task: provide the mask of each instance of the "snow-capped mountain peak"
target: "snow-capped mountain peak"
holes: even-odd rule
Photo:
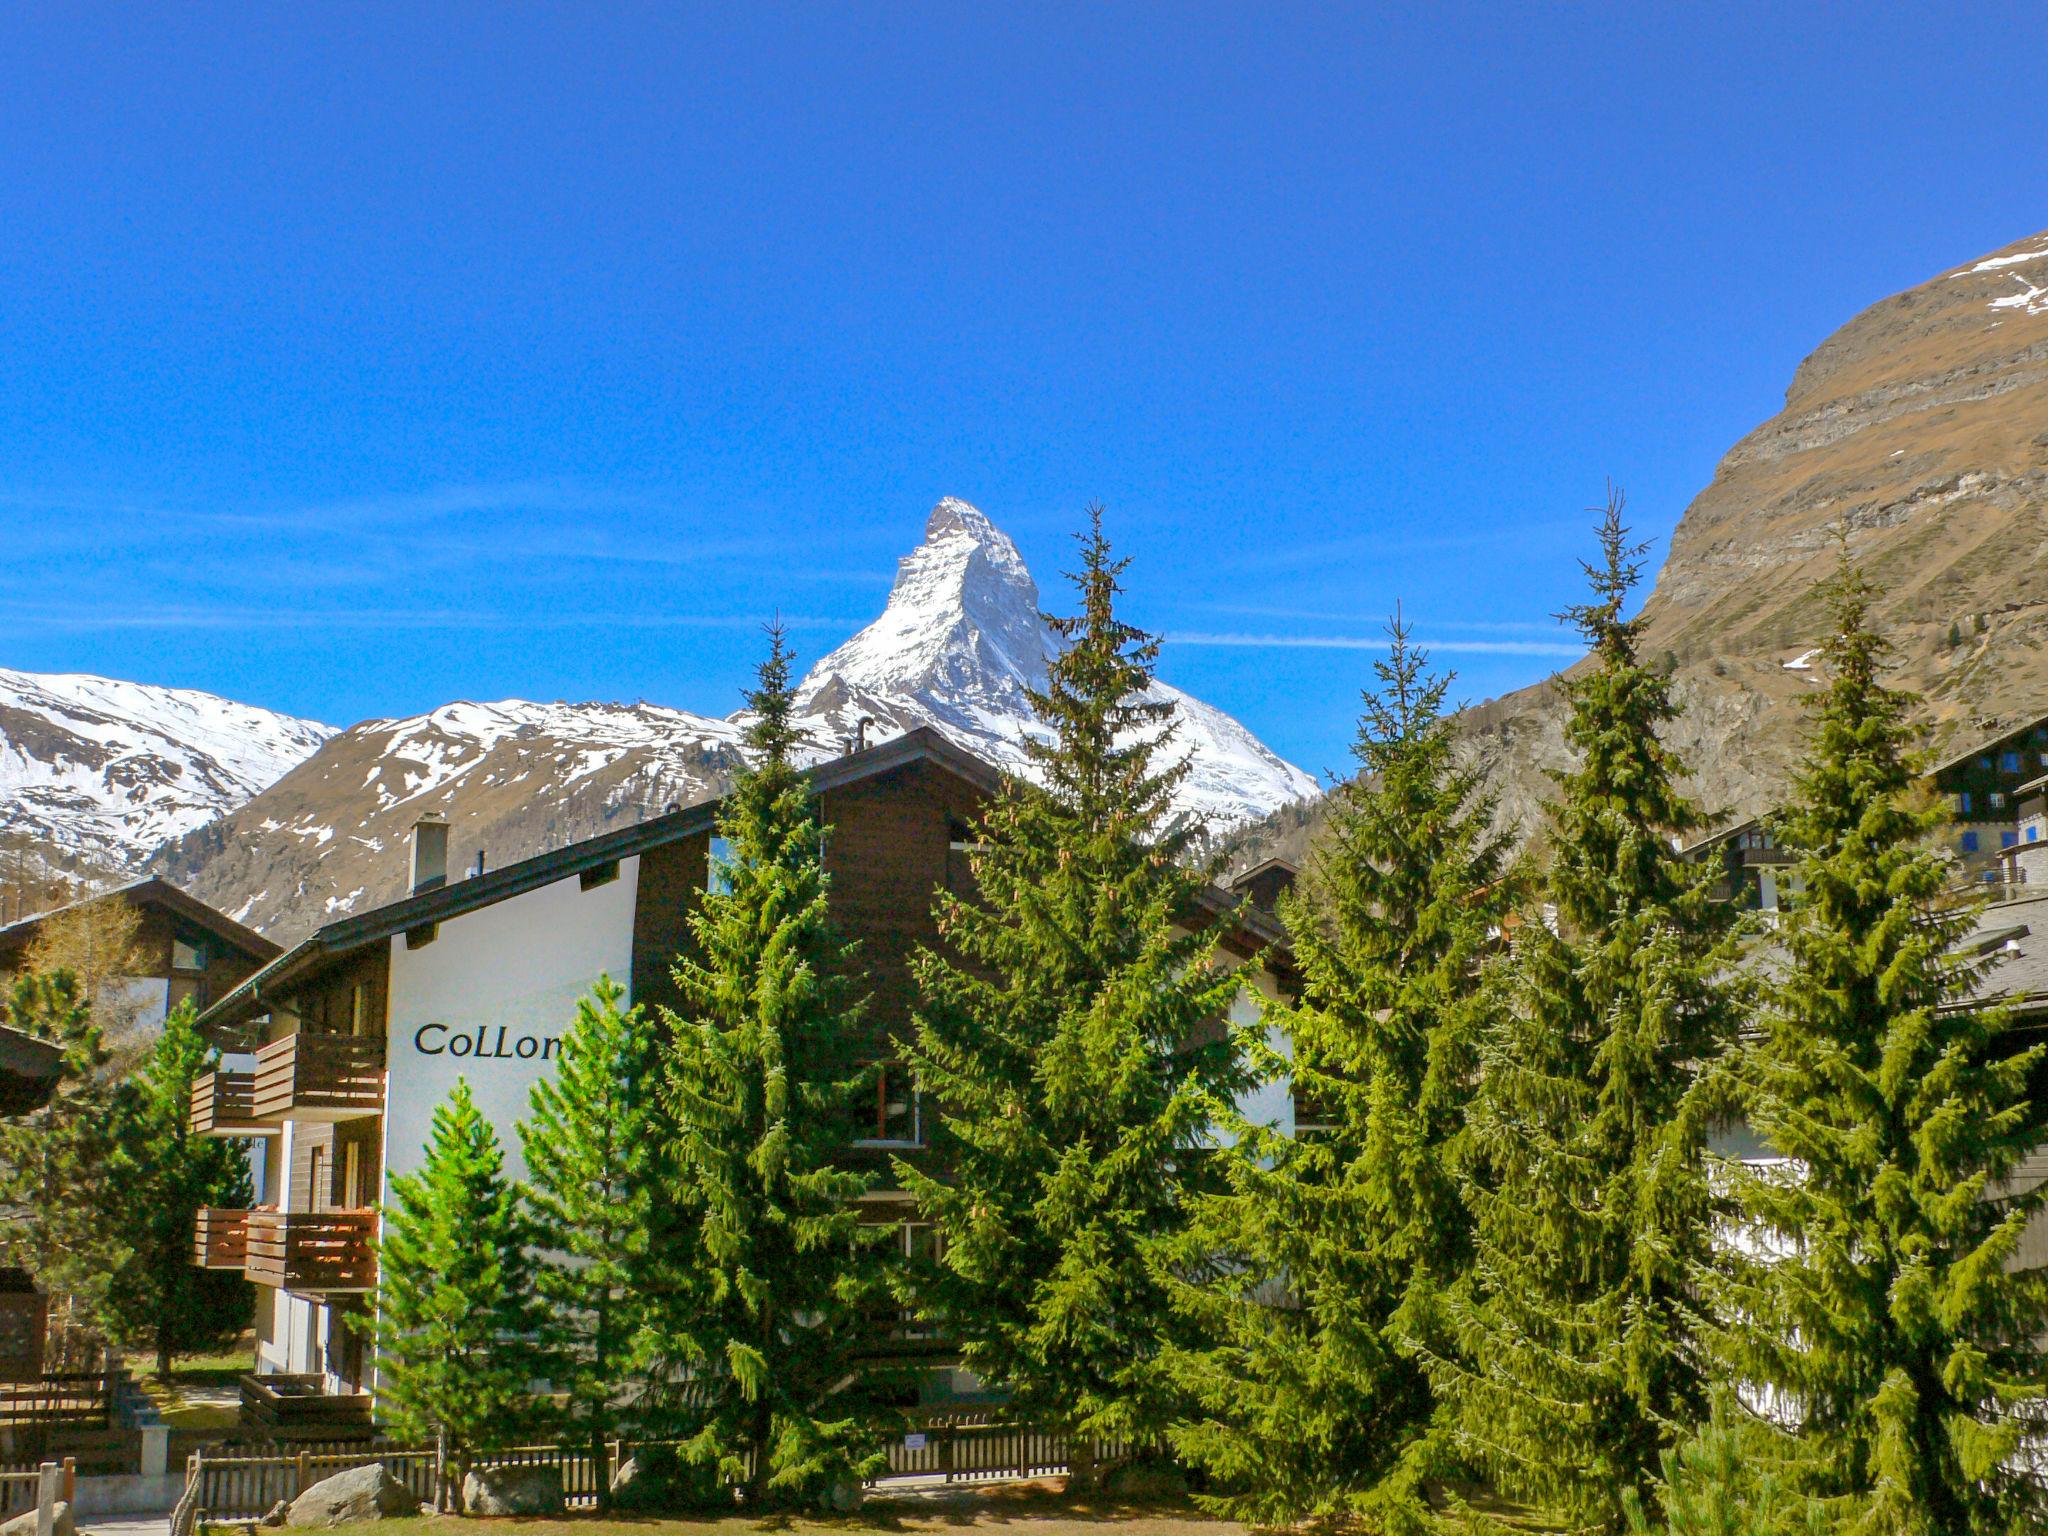
[[[1041,618],[1038,589],[1013,542],[978,509],[963,500],[947,496],[931,510],[923,542],[901,560],[887,606],[881,616],[816,664],[799,690],[809,698],[837,677],[844,688],[882,694],[916,695],[931,692],[988,694],[1011,706],[1024,703],[1023,686],[1042,677],[1052,641]]]
[[[1013,771],[1029,772],[1022,740],[1047,735],[1032,711],[1027,690],[1043,687],[1058,642],[1043,618],[1038,588],[1014,543],[971,503],[949,496],[932,508],[923,542],[901,560],[887,606],[879,618],[813,666],[799,689],[799,705],[821,746],[831,751],[857,736],[863,717],[873,722],[870,741],[928,723],[970,750]],[[1316,794],[1315,780],[1265,748],[1235,719],[1162,683],[1150,695],[1174,706],[1175,747],[1194,762],[1180,796],[1180,808],[1221,826],[1253,819],[1290,800]]]

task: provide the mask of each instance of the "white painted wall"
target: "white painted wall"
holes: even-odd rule
[[[574,1019],[577,1002],[606,973],[629,990],[638,859],[622,859],[617,879],[584,891],[577,875],[443,922],[433,942],[410,950],[401,935],[391,940],[383,1198],[389,1199],[389,1178],[420,1167],[434,1111],[461,1078],[467,1080],[478,1107],[501,1136],[512,1176],[524,1175],[514,1124],[527,1116],[531,1084],[553,1071],[554,1052]]]

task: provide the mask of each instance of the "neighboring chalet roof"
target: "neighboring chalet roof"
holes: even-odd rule
[[[1297,877],[1301,872],[1300,867],[1291,861],[1274,855],[1232,877],[1227,883],[1231,889],[1236,889],[1269,872],[1276,871]]]
[[[325,925],[224,995],[197,1020],[202,1031],[231,1030],[268,1010],[267,999],[344,953],[419,928],[438,923],[714,827],[723,799],[712,799],[500,867],[484,875],[454,882]],[[815,794],[841,788],[920,761],[932,764],[994,795],[1008,778],[999,768],[957,746],[931,727],[920,727],[875,746],[827,761],[805,771]],[[1286,936],[1276,923],[1234,894],[1212,885],[1198,895],[1198,904],[1213,916],[1230,918],[1253,947],[1284,946]]]
[[[192,925],[200,928],[262,963],[282,953],[278,944],[159,878],[149,876],[0,926],[0,958],[26,946],[50,918],[110,900],[123,899],[135,906],[156,906]]]
[[[1999,962],[1984,979],[1982,1000],[2007,1005],[2020,1014],[2048,1014],[2048,888],[2039,893],[1990,904],[1978,910],[1972,932],[1963,944],[1964,950],[1985,957],[1998,954]]]
[[[1762,817],[1751,817],[1728,825],[1676,850],[1680,858],[1694,860],[1708,850],[1744,832],[1763,829]]]
[[[0,1115],[19,1115],[40,1107],[49,1100],[62,1073],[62,1053],[54,1043],[36,1039],[11,1028],[0,1027]]]
[[[2014,736],[2048,726],[2048,714],[2018,724],[1994,734],[1976,738],[1971,745],[1954,753],[1949,757],[1925,770],[1924,777],[1930,778],[1963,765],[1970,759],[1986,754]]]

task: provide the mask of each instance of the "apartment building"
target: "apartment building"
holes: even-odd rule
[[[257,1354],[244,1405],[253,1419],[368,1420],[375,1383],[370,1324],[377,1286],[373,1239],[391,1178],[419,1166],[434,1108],[463,1077],[520,1171],[516,1133],[534,1082],[550,1071],[578,999],[607,974],[641,1004],[671,1001],[670,961],[685,945],[687,918],[718,857],[715,802],[688,808],[467,879],[448,880],[447,826],[428,820],[414,833],[414,894],[388,906],[329,924],[224,995],[201,1018],[201,1029],[226,1052],[220,1069],[195,1086],[191,1123],[202,1133],[263,1138],[270,1145],[256,1209],[203,1211],[194,1240],[197,1263],[241,1270],[259,1286]],[[966,891],[974,824],[1001,782],[998,771],[927,729],[821,765],[810,776],[826,824],[832,912],[843,934],[856,940],[872,1059],[884,1063],[871,1124],[847,1155],[876,1176],[867,1217],[899,1226],[906,1246],[921,1240],[910,1202],[887,1186],[892,1158],[922,1153],[929,1127],[915,1082],[891,1064],[915,1003],[912,954],[938,940],[931,907],[940,890]],[[1258,964],[1255,990],[1270,996],[1291,985],[1277,925],[1232,893],[1210,889],[1185,920],[1219,929],[1223,964]],[[1291,1102],[1284,1088],[1269,1088],[1246,1110],[1291,1132]],[[948,1391],[950,1366],[935,1353],[928,1361],[932,1394]],[[1244,999],[1241,1021],[1257,1019],[1257,1001]]]
[[[1935,765],[1927,776],[1935,791],[1948,801],[1953,820],[1951,847],[1972,881],[1998,881],[2002,855],[2020,841],[2019,808],[2022,786],[2048,772],[2048,715],[1995,737],[1985,739]]]

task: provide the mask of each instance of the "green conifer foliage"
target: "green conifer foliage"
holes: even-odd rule
[[[131,1250],[121,1223],[108,1220],[109,1213],[123,1209],[114,1091],[105,1074],[110,1057],[81,986],[68,970],[20,976],[7,1000],[7,1023],[21,1032],[56,1043],[63,1052],[63,1074],[49,1104],[23,1117],[0,1120],[0,1207],[11,1214],[0,1226],[0,1261],[27,1269],[50,1297],[53,1315],[63,1324],[112,1332],[118,1320],[111,1314],[113,1279],[130,1261]]]
[[[749,764],[724,802],[718,825],[731,855],[690,917],[695,949],[673,969],[682,1004],[663,1013],[671,1037],[668,1092],[683,1197],[699,1211],[700,1234],[682,1277],[690,1301],[663,1324],[663,1353],[691,1375],[697,1430],[686,1454],[696,1466],[742,1488],[750,1508],[810,1502],[856,1486],[879,1467],[877,1416],[857,1355],[882,1300],[880,1228],[861,1226],[856,1203],[866,1180],[837,1162],[855,1135],[855,1107],[874,1080],[860,1062],[862,1009],[846,977],[853,953],[829,921],[821,828],[807,782],[791,759],[797,741],[787,652],[778,626],[750,700]]]
[[[1173,821],[1170,797],[1188,769],[1172,752],[1166,706],[1146,697],[1158,644],[1115,616],[1122,562],[1113,559],[1096,508],[1081,546],[1080,614],[1051,621],[1064,644],[1034,705],[1054,740],[1029,747],[1042,787],[1010,786],[986,811],[972,865],[978,896],[941,898],[938,925],[950,952],[919,957],[923,1004],[910,1054],[925,1093],[941,1107],[936,1143],[944,1172],[899,1165],[899,1173],[943,1238],[942,1260],[920,1289],[919,1305],[961,1345],[966,1365],[1010,1394],[1018,1417],[1078,1436],[1081,1480],[1091,1435],[1162,1436],[1171,1411],[1153,1371],[1161,1344],[1190,1337],[1157,1267],[1165,1244],[1184,1228],[1211,1121],[1242,1080],[1240,1048],[1224,1025],[1240,983],[1215,963],[1216,933],[1183,929],[1203,881],[1178,860],[1193,830]]]
[[[227,1344],[247,1325],[255,1302],[250,1283],[238,1272],[202,1269],[191,1262],[195,1218],[201,1208],[247,1209],[253,1197],[246,1140],[195,1135],[190,1128],[191,1094],[195,1078],[218,1064],[218,1055],[197,1033],[194,1007],[187,1001],[171,1011],[152,1050],[117,1093],[118,1182],[126,1215],[123,1225],[133,1253],[115,1279],[113,1301],[121,1337],[146,1340],[155,1350],[159,1375],[169,1374],[174,1354]]]
[[[662,1402],[669,1387],[651,1356],[647,1328],[658,1300],[669,1293],[664,1273],[695,1240],[688,1201],[678,1201],[673,1161],[675,1136],[662,1101],[665,1030],[644,1009],[623,1007],[625,989],[604,976],[579,1003],[575,1021],[562,1040],[554,1077],[537,1080],[520,1134],[528,1173],[525,1199],[540,1260],[537,1283],[550,1315],[548,1378],[562,1398],[571,1425],[595,1447],[624,1434],[669,1431]]]
[[[1432,675],[1397,617],[1355,741],[1360,774],[1332,792],[1327,823],[1300,891],[1282,904],[1302,985],[1297,1005],[1269,1004],[1267,1015],[1291,1043],[1292,1057],[1265,1064],[1291,1076],[1301,1131],[1293,1138],[1237,1120],[1235,1145],[1220,1159],[1228,1188],[1200,1200],[1176,1299],[1214,1346],[1168,1353],[1170,1372],[1195,1405],[1173,1438],[1184,1455],[1210,1472],[1219,1511],[1271,1525],[1355,1515],[1395,1532],[1423,1528],[1423,1480],[1447,1470],[1432,1424],[1435,1401],[1413,1349],[1424,1338],[1446,1349],[1440,1297],[1469,1265],[1469,1229],[1455,1165],[1475,1061],[1479,964],[1510,904],[1502,839],[1488,830],[1493,808],[1477,765],[1459,758],[1442,706],[1450,678]]]
[[[1828,593],[1836,631],[1821,652],[1829,681],[1780,840],[1796,851],[1794,898],[1782,928],[1783,962],[1770,967],[1758,1035],[1738,1066],[1754,1131],[1790,1164],[1733,1167],[1748,1233],[1725,1292],[1730,1370],[1797,1427],[1794,1446],[1816,1493],[1844,1502],[1857,1532],[1967,1535],[2041,1530],[2048,1514],[2041,1485],[2015,1465],[2021,1415],[2040,1413],[2047,1388],[2048,1272],[2009,1270],[2022,1230],[2048,1191],[2012,1195],[2004,1182],[2043,1135],[2042,1107],[2029,1102],[2028,1078],[2043,1048],[2020,1049],[2002,1011],[1961,1004],[1997,971],[1962,947],[1974,914],[1950,895],[1951,867],[1931,838],[1943,814],[1916,798],[1909,697],[1882,684],[1889,647],[1869,626],[1874,590],[1846,560]]]
[[[536,1346],[544,1327],[529,1250],[532,1235],[504,1169],[503,1153],[492,1126],[476,1108],[466,1081],[460,1080],[433,1116],[425,1158],[417,1174],[393,1176],[379,1253],[379,1408],[400,1436],[437,1438],[443,1445],[456,1487],[476,1451],[517,1441],[537,1419],[531,1387],[544,1362]]]
[[[1731,1010],[1716,978],[1726,965],[1727,908],[1709,898],[1714,869],[1677,858],[1672,839],[1696,828],[1701,817],[1677,787],[1683,769],[1659,737],[1677,713],[1666,679],[1637,656],[1639,622],[1622,614],[1641,567],[1612,496],[1601,529],[1602,561],[1587,567],[1593,596],[1567,614],[1591,647],[1590,665],[1564,678],[1573,768],[1555,775],[1543,909],[1527,913],[1493,979],[1470,1129],[1475,1258],[1470,1289],[1454,1305],[1461,1354],[1433,1356],[1432,1373],[1468,1449],[1504,1495],[1560,1512],[1578,1526],[1618,1529],[1626,1489],[1651,1499],[1659,1453],[1705,1416],[1703,1370],[1692,1278],[1710,1250],[1715,1209],[1702,1160],[1710,1107],[1701,1074],[1729,1039]]]

